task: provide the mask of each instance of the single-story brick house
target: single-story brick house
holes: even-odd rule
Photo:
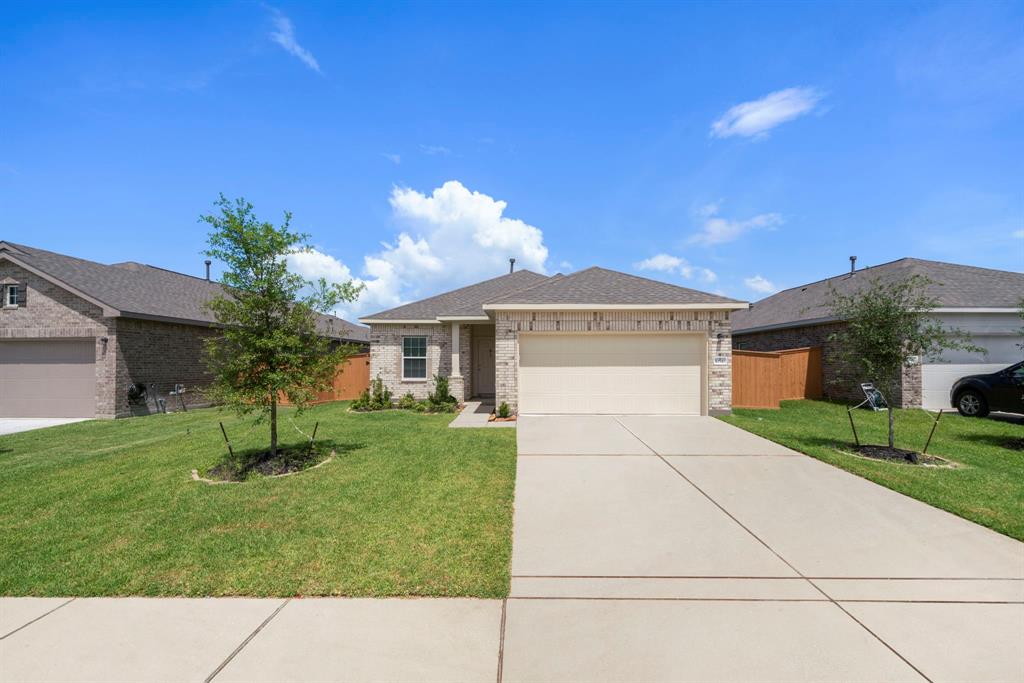
[[[461,401],[474,397],[493,398],[497,404],[506,402],[514,412],[534,414],[717,414],[731,410],[731,351],[730,314],[747,306],[746,302],[596,267],[565,275],[548,276],[522,270],[362,318],[370,328],[371,377],[380,377],[397,398],[408,392],[421,399],[431,392],[433,375],[449,376],[452,394]]]
[[[975,345],[985,349],[984,354],[948,350],[938,360],[912,363],[904,369],[900,395],[888,398],[895,405],[933,410],[950,407],[949,392],[953,383],[962,376],[995,371],[1022,359],[1019,306],[1024,296],[1024,274],[913,258],[904,259],[848,272],[828,279],[785,290],[752,304],[748,310],[738,311],[733,318],[734,347],[741,350],[769,351],[810,346],[822,346],[823,387],[826,395],[837,400],[863,400],[858,382],[870,380],[850,376],[838,362],[836,345],[828,338],[843,325],[826,310],[831,286],[842,292],[852,292],[871,279],[894,281],[916,275],[929,278],[928,294],[938,302],[933,316],[943,324],[970,332]]]
[[[186,405],[204,403],[200,389],[209,382],[203,359],[203,340],[218,333],[214,320],[203,304],[224,290],[216,282],[134,262],[107,265],[0,240],[0,417],[125,417],[140,411],[128,401],[130,384],[144,385],[150,393],[166,398],[169,410],[177,407],[179,398],[167,396],[178,385],[184,385]],[[367,329],[327,315],[321,322],[324,333],[343,342],[367,344]]]

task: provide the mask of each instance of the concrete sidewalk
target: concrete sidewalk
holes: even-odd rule
[[[0,681],[261,681],[495,681],[497,675],[503,607],[501,600],[439,599],[242,599],[80,598],[76,599],[0,598]]]

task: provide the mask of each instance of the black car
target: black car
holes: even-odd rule
[[[952,406],[956,408],[961,415],[969,417],[984,417],[991,411],[1024,414],[1024,361],[991,374],[983,374],[967,376],[960,379],[953,385],[950,395]]]

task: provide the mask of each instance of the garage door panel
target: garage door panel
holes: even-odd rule
[[[703,335],[577,335],[522,335],[520,339],[519,392],[520,410],[525,413],[607,414],[700,414],[702,403],[702,367],[706,341]]]
[[[95,413],[96,389],[95,360],[95,342],[91,339],[72,340],[21,340],[0,342],[0,417],[93,417]]]

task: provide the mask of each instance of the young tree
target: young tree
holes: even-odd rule
[[[278,455],[277,410],[281,394],[302,411],[318,392],[330,387],[339,364],[355,350],[330,340],[333,321],[320,315],[356,298],[361,288],[350,282],[329,285],[323,277],[314,283],[288,270],[286,258],[291,253],[308,250],[308,235],[290,230],[291,214],[286,212],[281,227],[256,219],[252,204],[240,198],[232,202],[222,195],[214,205],[220,212],[199,217],[210,226],[205,254],[227,265],[221,278],[225,291],[207,304],[223,330],[206,342],[206,361],[214,380],[210,392],[212,398],[236,409],[240,415],[258,411],[257,422],[270,418],[270,458]]]
[[[847,293],[832,288],[827,305],[834,317],[847,323],[829,338],[836,343],[838,358],[843,367],[857,372],[865,380],[870,381],[888,398],[888,446],[895,448],[894,410],[891,400],[901,386],[902,372],[912,356],[916,356],[919,362],[937,359],[946,349],[961,349],[980,352],[984,350],[970,343],[970,334],[956,328],[945,327],[929,315],[938,303],[927,291],[931,281],[924,277],[916,275],[890,282],[870,278],[860,289]]]
[[[1018,329],[1018,334],[1021,338],[1021,340],[1017,345],[1024,353],[1024,325]],[[1018,315],[1024,323],[1024,298],[1022,298],[1019,303],[1018,308]]]

